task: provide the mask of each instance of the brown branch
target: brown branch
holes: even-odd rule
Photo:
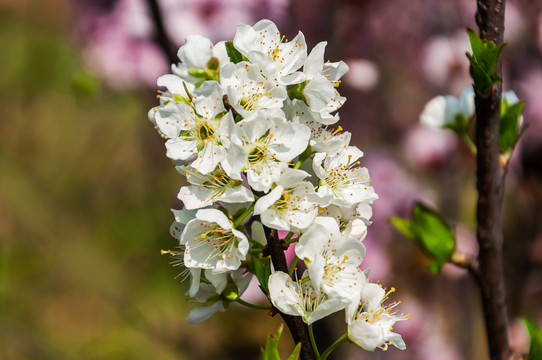
[[[450,263],[464,269],[468,270],[471,275],[480,283],[480,275],[479,264],[478,259],[473,257],[470,255],[457,251],[452,254],[451,260],[450,258]]]
[[[166,31],[164,25],[163,20],[157,0],[147,0],[147,3],[151,12],[153,22],[154,22],[156,32],[155,35],[155,40],[162,49],[167,58],[170,63],[174,64],[178,62],[178,59],[173,48],[173,44]]]
[[[499,129],[501,94],[502,90],[500,85],[493,87],[492,92],[487,98],[483,98],[477,94],[475,98],[476,112],[477,177],[478,200],[477,207],[477,238],[480,250],[479,256],[480,284],[484,316],[491,360],[507,360],[511,353],[507,333],[508,325],[502,254],[503,241],[502,230],[502,217],[501,213],[503,196],[504,180],[504,173],[499,160]],[[477,5],[476,21],[480,30],[480,38],[492,41],[498,45],[503,42],[505,0],[478,0]],[[497,70],[497,75],[501,74],[501,63]]]
[[[296,344],[301,343],[301,347],[300,360],[315,360],[316,357],[312,349],[307,326],[299,316],[293,316],[285,314],[277,310],[288,327]],[[268,243],[268,247],[275,271],[282,271],[288,274],[288,266],[282,245],[278,235],[277,230],[264,227],[264,228]]]

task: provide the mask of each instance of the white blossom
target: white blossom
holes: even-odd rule
[[[347,331],[349,339],[358,346],[369,351],[374,351],[377,347],[387,351],[388,345],[393,345],[399,349],[404,350],[406,346],[401,336],[393,331],[393,326],[397,321],[409,319],[409,315],[402,314],[398,316],[394,307],[401,303],[396,301],[386,306],[384,303],[390,293],[396,291],[393,287],[388,293],[379,285],[372,283],[367,283],[363,288],[359,300],[348,306],[346,311]]]
[[[219,84],[213,81],[205,81],[201,87],[194,91],[192,102],[188,104],[181,102],[170,102],[158,110],[156,117],[156,123],[168,140],[166,144],[167,151],[166,155],[174,160],[183,160],[189,162],[191,166],[203,173],[207,173],[214,170],[218,163],[225,158],[226,152],[222,141],[227,141],[229,130],[233,124],[233,119],[230,112],[222,116],[225,111],[222,98],[223,94]]]
[[[223,164],[224,169],[230,176],[235,178],[240,171],[245,171],[249,185],[255,190],[267,192],[280,176],[283,169],[288,166],[288,162],[292,160],[306,149],[310,135],[310,130],[304,125],[285,121],[284,119],[276,116],[268,117],[264,113],[258,112],[243,120],[235,125],[231,134],[231,147]]]
[[[223,65],[230,62],[229,58],[227,54],[224,42],[222,41],[213,46],[212,42],[206,37],[199,35],[187,35],[185,44],[180,47],[177,54],[181,62],[176,65],[172,65],[172,71],[188,83],[195,84],[202,81],[202,77],[195,77],[195,70],[208,78],[204,80],[210,79],[211,75],[209,70],[218,72],[218,68]],[[208,66],[211,65],[217,69],[209,69]],[[217,64],[211,64],[214,60]]]
[[[304,80],[304,73],[296,71],[304,64],[307,57],[307,48],[304,36],[300,31],[292,41],[284,40],[276,26],[272,21],[265,19],[258,22],[252,27],[243,23],[237,27],[237,31],[233,41],[234,46],[253,63],[260,65],[267,75],[277,77],[278,82],[284,85],[288,85],[300,83]]]
[[[333,218],[325,217],[318,217],[311,226],[300,238],[295,248],[296,255],[307,264],[309,276],[315,288],[322,289],[327,295],[338,297],[347,301],[352,301],[359,293],[365,282],[365,278],[360,276],[361,271],[359,267],[365,254],[365,248],[361,242],[361,238],[365,235],[360,233],[359,229],[350,227],[347,231],[341,232],[337,223]]]
[[[343,309],[346,305],[343,299],[336,297],[330,297],[321,289],[316,289],[305,273],[300,281],[293,281],[288,274],[280,271],[275,271],[269,278],[269,289],[271,301],[275,307],[285,314],[302,317],[303,321],[310,325],[314,322],[326,316]]]
[[[277,186],[266,195],[256,201],[254,215],[260,215],[262,223],[268,227],[280,230],[287,230],[297,232],[308,227],[312,224],[318,213],[318,202],[319,198],[315,193],[313,185],[308,181],[303,181],[309,174],[304,171],[289,168],[285,168],[277,182]]]
[[[188,222],[182,233],[180,243],[185,246],[185,253],[184,258],[185,266],[189,268],[208,269],[212,269],[214,274],[238,269],[247,254],[249,245],[246,236],[241,232],[233,228],[233,224],[221,211],[214,209],[203,209],[197,211],[196,218]]]
[[[305,62],[303,70],[306,75],[308,80],[306,85],[303,89],[303,94],[310,108],[314,111],[320,112],[324,118],[332,118],[331,112],[338,110],[345,102],[346,98],[341,96],[336,89],[340,84],[340,79],[348,70],[348,65],[342,61],[331,63],[330,62],[324,63],[324,53],[327,42],[321,42],[312,49]]]
[[[318,193],[323,196],[329,196],[331,203],[340,206],[346,207],[363,202],[371,202],[378,198],[371,184],[371,180],[367,168],[360,166],[359,158],[363,156],[363,152],[355,147],[349,146],[346,150],[338,155],[330,155],[326,153],[318,153],[314,156],[313,163],[313,169],[316,175],[320,180]]]
[[[451,95],[442,96],[438,96],[430,100],[425,106],[420,117],[422,124],[435,128],[440,128],[454,125],[458,118],[464,121],[470,120],[474,115],[475,110],[474,103],[474,90],[470,86],[461,92],[459,99]]]
[[[275,81],[275,80],[264,75],[262,70],[259,65],[246,62],[241,62],[236,64],[230,63],[222,67],[220,73],[220,81],[227,93],[229,102],[234,109],[245,118],[255,111],[271,109],[276,109],[281,112],[283,102],[287,97],[286,88]]]
[[[184,204],[187,209],[196,209],[211,205],[216,201],[220,201],[228,203],[244,203],[254,201],[254,197],[251,191],[247,188],[243,186],[243,181],[230,178],[220,166],[210,173],[204,174],[195,169],[184,166],[178,166],[177,168],[180,173],[186,175],[188,181],[191,185],[182,187],[179,192],[178,197]]]

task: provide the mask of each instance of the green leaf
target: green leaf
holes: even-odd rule
[[[499,144],[500,152],[503,154],[514,148],[520,136],[519,121],[522,115],[524,106],[524,102],[518,102],[511,105],[503,98],[501,106],[500,120],[499,137]]]
[[[259,285],[261,289],[265,294],[269,294],[268,283],[269,277],[271,273],[271,269],[270,265],[271,261],[270,257],[261,258],[257,256],[253,256],[251,261],[249,265],[249,271],[254,274],[255,274],[260,284]]]
[[[234,41],[227,41],[225,44],[226,50],[229,57],[231,61],[235,64],[239,63],[239,62],[248,60],[234,47],[233,42]]]
[[[528,360],[535,360],[542,359],[542,328],[538,328],[535,323],[524,317],[524,322],[528,330],[530,337],[530,347],[529,351]]]
[[[487,97],[490,93],[493,85],[502,82],[502,78],[497,75],[496,73],[500,55],[505,44],[504,42],[498,46],[493,42],[482,39],[477,35],[475,31],[471,29],[467,29],[468,34],[471,46],[472,52],[466,54],[470,62],[470,72],[471,76],[474,81],[474,90],[483,97]]]
[[[280,355],[278,349],[278,343],[283,329],[283,325],[282,324],[274,335],[272,334],[268,335],[266,344],[262,351],[260,356],[260,360],[280,360]]]
[[[292,87],[288,90],[288,96],[293,99],[298,99],[304,101],[306,104],[306,100],[303,94],[303,91],[309,82],[305,81],[303,82],[298,84]]]
[[[390,220],[391,224],[400,232],[406,237],[411,240],[415,242],[418,246],[417,239],[416,234],[413,228],[412,222],[409,220],[396,217],[391,217]]]
[[[100,89],[100,83],[96,77],[92,73],[85,71],[80,71],[72,75],[71,82],[71,86],[74,94],[80,98],[90,98],[96,94]]]
[[[282,323],[279,328],[275,334],[271,334],[268,336],[266,344],[261,353],[259,359],[262,360],[280,360],[280,355],[278,350],[278,346],[279,340],[283,330],[284,325]],[[292,352],[286,360],[298,360],[301,348],[301,343],[298,343],[294,348]]]
[[[453,229],[445,222],[437,212],[421,203],[416,203],[412,209],[413,217],[412,221],[395,217],[390,219],[393,226],[406,237],[412,241],[418,246],[430,257],[435,261],[430,266],[430,270],[435,273],[438,273],[444,264],[449,261],[455,249],[455,237]]]
[[[298,343],[294,348],[294,349],[287,359],[288,360],[298,360],[300,355],[301,347],[301,343]]]

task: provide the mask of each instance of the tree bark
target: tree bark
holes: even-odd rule
[[[482,303],[490,355],[491,360],[506,360],[511,353],[508,341],[508,324],[502,253],[503,244],[502,225],[502,208],[504,181],[504,171],[500,164],[499,133],[500,108],[502,87],[496,84],[487,98],[483,98],[477,94],[475,98],[476,112],[477,177],[478,200],[477,205],[477,238],[480,250],[479,255],[479,268]],[[504,25],[505,0],[478,0],[477,5],[476,21],[480,30],[480,38],[495,42],[498,46],[503,41]],[[500,62],[496,73],[500,76],[502,72]]]
[[[301,343],[301,347],[300,360],[315,360],[316,357],[312,349],[307,326],[303,321],[301,317],[284,314],[278,311],[281,316],[288,327],[296,344]],[[277,230],[264,227],[264,228],[268,243],[268,247],[275,271],[280,271],[288,273],[289,271],[284,252],[281,242],[278,236]]]
[[[155,40],[162,49],[162,50],[167,57],[169,63],[176,64],[178,61],[177,57],[172,47],[173,45],[171,40],[167,34],[164,25],[162,16],[157,0],[147,0],[147,3],[150,10],[155,27]]]

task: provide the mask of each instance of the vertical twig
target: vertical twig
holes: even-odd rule
[[[301,347],[300,360],[315,360],[316,358],[312,348],[308,331],[308,328],[299,316],[292,316],[279,312],[281,316],[288,327],[296,344],[301,343]],[[270,229],[264,226],[264,228],[268,243],[268,247],[275,271],[282,271],[288,274],[289,271],[284,252],[277,231],[274,229]]]
[[[504,173],[499,161],[499,124],[502,86],[498,85],[493,87],[491,94],[487,98],[483,98],[477,94],[475,100],[476,112],[477,176],[478,201],[477,206],[477,238],[480,250],[479,256],[482,303],[489,346],[490,358],[494,360],[506,360],[510,354],[507,331],[508,325],[502,254],[503,241],[502,230],[502,206],[504,182]],[[504,24],[505,0],[477,0],[476,21],[480,30],[480,38],[492,41],[498,45],[503,42]],[[498,65],[497,74],[501,75],[501,64]]]
[[[172,47],[173,45],[165,29],[162,17],[159,6],[156,0],[147,0],[147,3],[151,12],[153,22],[154,22],[156,31],[155,36],[155,40],[163,50],[168,59],[169,63],[176,64],[178,60],[176,55]]]

